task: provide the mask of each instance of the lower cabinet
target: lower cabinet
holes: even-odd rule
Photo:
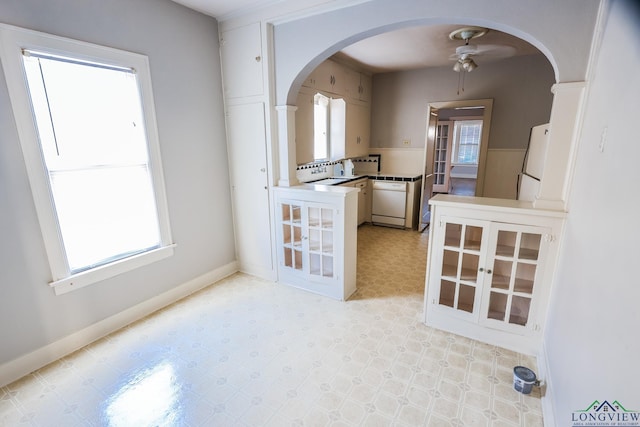
[[[428,325],[523,353],[539,354],[547,304],[564,213],[530,209],[521,202],[470,197],[458,199],[454,196],[438,195],[432,199],[432,227],[430,236],[425,301],[425,321]]]
[[[361,225],[367,221],[370,216],[368,204],[369,194],[368,188],[369,186],[368,182],[368,178],[364,180],[360,180],[355,183],[355,188],[358,188],[360,190],[358,194],[358,210],[357,221],[358,225]]]
[[[358,194],[357,209],[357,222],[358,226],[366,222],[371,222],[371,215],[370,211],[371,201],[371,192],[369,189],[369,179],[365,178],[366,179],[361,179],[354,182],[348,182],[340,185],[342,186],[358,188],[359,190]]]
[[[276,188],[277,224],[278,270],[279,281],[297,287],[340,300],[346,300],[356,289],[356,260],[357,226],[355,213],[357,208],[357,189],[342,187],[325,187],[325,191],[315,191],[301,187]]]

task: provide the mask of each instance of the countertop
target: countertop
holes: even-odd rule
[[[422,175],[394,174],[379,174],[358,175],[347,177],[348,176],[326,178],[308,182],[305,184],[324,185],[338,185],[359,180],[365,178],[376,180],[398,181],[405,182],[413,182],[422,178]]]

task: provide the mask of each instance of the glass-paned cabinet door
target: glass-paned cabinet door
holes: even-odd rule
[[[309,273],[312,275],[330,278],[334,277],[334,228],[335,210],[331,208],[320,206],[309,205],[307,208],[308,222],[309,251],[308,255],[309,267]]]
[[[302,205],[289,203],[281,203],[281,212],[282,218],[281,222],[282,232],[282,242],[283,260],[284,266],[297,270],[303,271],[303,242]]]
[[[486,272],[489,278],[485,297],[483,310],[489,323],[507,328],[527,326],[530,319],[536,279],[542,269],[538,262],[545,243],[545,236],[550,232],[543,228],[512,225],[504,225],[494,228],[491,238],[495,243],[495,251],[492,262],[488,259],[487,264],[492,265]]]
[[[444,307],[448,307],[460,313],[477,313],[481,294],[481,267],[484,262],[482,248],[487,238],[486,226],[483,222],[460,220],[446,217],[442,224],[441,236],[443,242],[439,275],[439,285],[437,293],[437,305]]]

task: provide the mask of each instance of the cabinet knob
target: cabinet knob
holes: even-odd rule
[[[487,272],[487,274],[492,274],[492,270],[490,269],[488,269]]]
[[[479,270],[479,272],[484,272],[484,268],[480,267]]]

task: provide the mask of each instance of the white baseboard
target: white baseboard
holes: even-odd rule
[[[542,354],[538,356],[537,360],[538,362],[538,369],[539,377],[544,383],[544,392],[541,401],[544,424],[545,427],[555,427],[555,413],[553,405],[553,389],[551,381],[551,375],[549,367],[548,358],[545,346],[543,342],[542,349]]]
[[[234,261],[219,268],[197,277],[162,294],[156,296],[139,304],[107,318],[88,327],[13,360],[0,365],[0,386],[4,386],[97,340],[185,297],[218,281],[238,271],[238,263]]]

